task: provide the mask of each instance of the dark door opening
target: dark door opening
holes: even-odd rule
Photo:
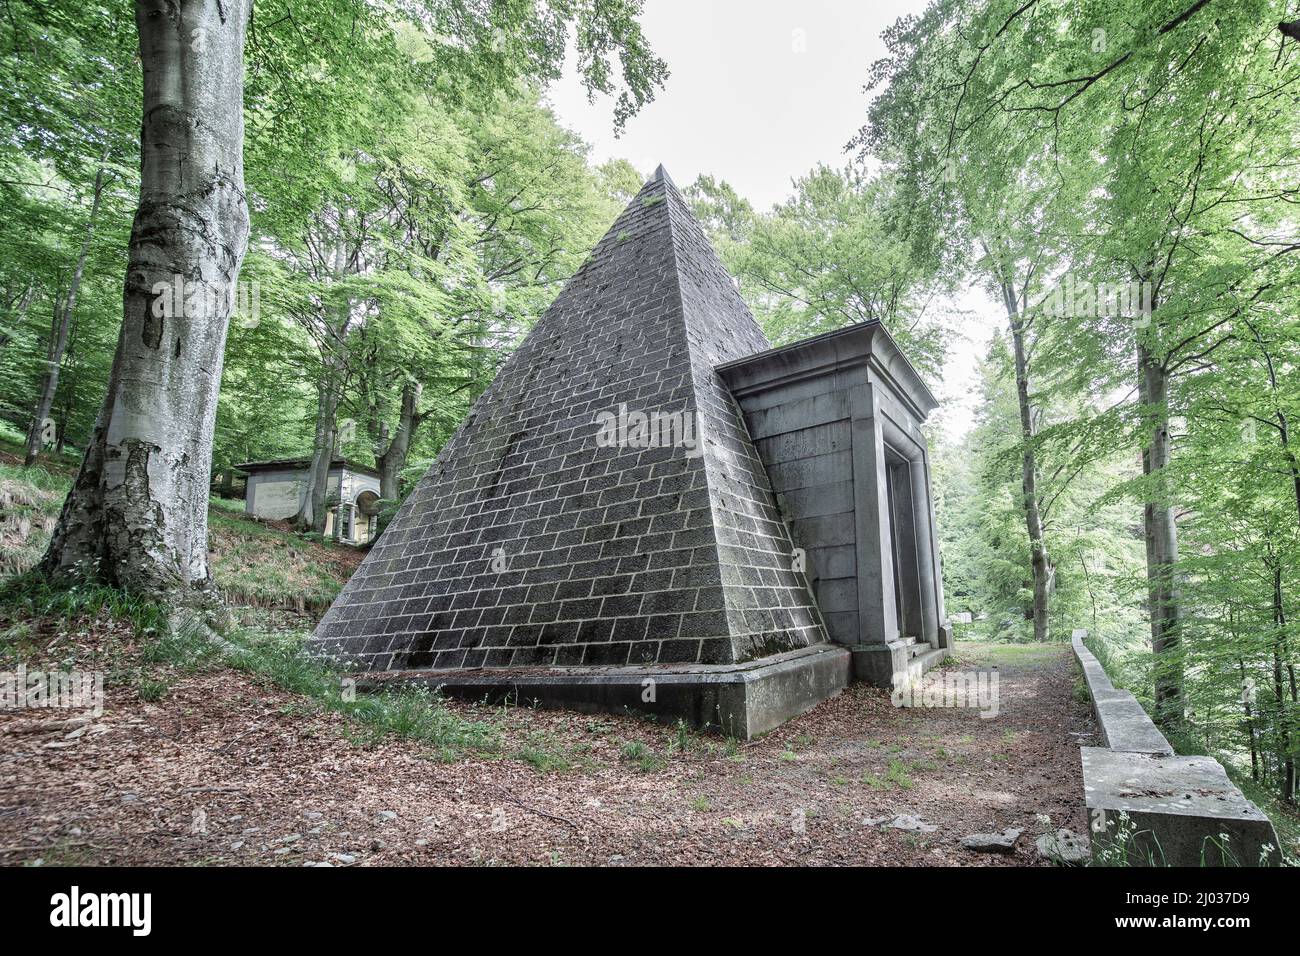
[[[886,488],[888,500],[890,547],[896,599],[897,621],[900,636],[923,640],[922,612],[919,569],[916,541],[916,519],[912,495],[911,462],[886,445]]]

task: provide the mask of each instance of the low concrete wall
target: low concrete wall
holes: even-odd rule
[[[1125,855],[1130,865],[1210,866],[1231,865],[1252,866],[1279,861],[1279,841],[1270,820],[1230,782],[1223,767],[1209,756],[1179,757],[1130,692],[1115,688],[1100,663],[1082,642],[1086,632],[1077,632],[1071,641],[1087,685],[1105,747],[1082,747],[1085,800],[1090,823],[1093,857]]]
[[[1154,724],[1131,692],[1115,688],[1101,664],[1085,646],[1082,637],[1076,635],[1072,640],[1075,655],[1081,665],[1093,705],[1093,709],[1106,746],[1109,750],[1174,756],[1174,750]]]

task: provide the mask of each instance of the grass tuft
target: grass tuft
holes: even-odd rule
[[[163,605],[104,586],[92,584],[75,584],[65,587],[53,587],[44,576],[29,572],[0,581],[0,609],[17,618],[22,618],[96,616],[106,613],[114,619],[129,622],[138,636],[164,632],[167,627],[167,612]]]
[[[433,746],[441,759],[451,759],[463,752],[497,752],[501,747],[498,729],[487,722],[466,720],[448,709],[440,695],[420,687],[383,690],[369,694],[357,694],[351,679],[327,664],[303,653],[304,632],[259,632],[240,630],[226,636],[229,645],[222,655],[231,666],[285,690],[307,696],[327,710],[343,714],[359,725],[361,742],[376,744],[388,735]]]
[[[629,741],[624,743],[620,751],[620,757],[625,761],[635,764],[641,772],[651,772],[662,768],[666,765],[664,760],[655,753],[648,745],[641,741]]]

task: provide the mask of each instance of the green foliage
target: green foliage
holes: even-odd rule
[[[635,174],[624,161],[591,168],[586,145],[560,126],[540,98],[569,57],[589,94],[613,96],[616,127],[651,99],[668,74],[640,31],[641,0],[483,4],[457,0],[382,5],[336,0],[307,7],[272,0],[260,4],[247,44],[245,171],[254,231],[241,276],[242,313],[230,327],[214,446],[214,464],[219,473],[244,460],[308,454],[318,418],[359,423],[347,454],[373,461],[397,429],[403,388],[422,386],[410,453],[424,460],[435,454],[523,331],[531,325],[616,213]],[[6,210],[0,229],[7,253],[0,267],[0,418],[26,432],[49,345],[51,315],[65,296],[88,221],[91,187],[100,168],[107,177],[53,411],[59,448],[83,444],[93,425],[116,345],[127,239],[137,198],[141,87],[133,4],[120,0],[95,5],[17,0],[0,24],[0,195]],[[322,382],[332,386],[322,409]]]
[[[821,165],[795,183],[795,195],[766,214],[756,214],[728,183],[702,176],[688,191],[696,212],[713,239],[757,319],[775,344],[783,344],[855,324],[880,322],[889,330],[915,365],[930,380],[936,379],[945,351],[945,332],[926,310],[938,287],[934,273],[896,236],[891,225],[893,182],[870,178],[854,167],[838,171]]]
[[[935,454],[936,517],[944,559],[945,606],[949,612],[969,611],[979,619],[971,628],[973,637],[1019,641],[1032,639],[1032,588],[1029,550],[1021,501],[1021,450],[1011,357],[1005,338],[998,336],[980,366],[981,389],[975,427],[959,444],[941,444]],[[1080,407],[1064,404],[1041,409],[1036,448],[1042,475],[1039,484],[1045,538],[1054,569],[1049,634],[1063,641],[1079,626],[1123,640],[1137,637],[1144,627],[1137,590],[1143,560],[1141,535],[1127,502],[1104,500],[1110,488],[1134,476],[1134,465],[1122,455],[1094,453],[1077,442],[1061,442],[1060,431],[1070,428]]]
[[[1024,323],[1032,430],[1017,428],[1004,353],[989,356],[980,427],[939,473],[951,483],[944,505],[949,599],[982,604],[992,631],[1015,635],[1026,600],[1028,541],[1014,519],[1023,494],[1016,464],[1028,447],[1037,458],[1040,505],[1051,510],[1045,535],[1054,570],[1052,630],[1061,637],[1082,624],[1104,639],[1140,697],[1153,704],[1157,687],[1175,694],[1169,719],[1179,730],[1295,803],[1300,717],[1294,674],[1300,658],[1294,623],[1300,561],[1300,489],[1292,429],[1300,393],[1294,162],[1300,47],[1277,28],[1288,12],[1277,2],[1022,4],[1013,0],[934,0],[922,15],[901,19],[885,36],[888,54],[873,66],[869,81],[879,94],[856,143],[882,163],[908,213],[896,220],[914,251],[981,277]],[[1176,516],[1177,555],[1147,549],[1141,535],[1167,510]],[[1098,306],[1099,296],[1117,284],[1135,283],[1140,309]],[[1154,656],[1140,626],[1155,615],[1162,651]],[[1093,299],[1059,308],[1065,288],[1091,288]]]

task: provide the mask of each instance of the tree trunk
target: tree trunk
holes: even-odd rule
[[[334,456],[336,440],[335,420],[341,395],[338,371],[332,357],[322,373],[322,378],[318,385],[318,405],[313,440],[313,452],[307,475],[307,483],[299,511],[293,521],[300,529],[324,533],[327,515],[328,473]]]
[[[1260,779],[1258,752],[1254,716],[1250,696],[1250,688],[1246,675],[1244,661],[1239,658],[1238,662],[1242,683],[1242,700],[1244,712],[1244,728],[1248,737],[1251,759],[1252,779],[1258,783]]]
[[[400,474],[406,463],[415,432],[423,418],[417,410],[421,388],[419,384],[408,380],[403,386],[401,410],[397,429],[383,453],[377,456],[377,465],[381,474],[380,480],[381,484],[380,497],[385,500],[396,500],[399,495],[398,483]]]
[[[1014,289],[1004,281],[1002,289],[1012,335],[1017,396],[1021,429],[1022,457],[1022,491],[1027,533],[1030,545],[1033,580],[1033,620],[1034,640],[1041,643],[1047,641],[1052,569],[1044,537],[1037,488],[1037,472],[1036,455],[1033,446],[1034,430],[1029,391],[1029,376],[1025,345],[1024,317],[1019,308]]]
[[[13,310],[13,318],[6,330],[0,330],[0,348],[4,348],[12,341],[14,333],[26,319],[26,315],[37,294],[37,287],[29,284],[21,293]]]
[[[1284,660],[1287,655],[1286,629],[1287,625],[1282,590],[1282,569],[1280,561],[1275,561],[1272,569],[1272,590],[1274,637],[1272,652],[1274,689],[1276,703],[1277,753],[1280,770],[1280,795],[1283,801],[1289,803],[1295,803],[1297,781],[1295,753],[1292,748],[1292,732],[1284,676]]]
[[[1242,319],[1250,330],[1262,356],[1265,361],[1274,407],[1274,416],[1281,446],[1288,465],[1297,514],[1297,521],[1300,522],[1300,464],[1289,442],[1289,419],[1282,404],[1276,368],[1272,354],[1258,328],[1246,318]]]
[[[1184,719],[1183,670],[1179,654],[1179,627],[1181,619],[1181,600],[1177,582],[1178,536],[1167,470],[1171,457],[1168,393],[1169,373],[1144,345],[1138,344],[1139,394],[1145,413],[1150,416],[1142,452],[1144,474],[1152,479],[1144,506],[1144,527],[1148,569],[1148,600],[1153,652],[1156,658],[1154,688],[1156,719],[1166,729],[1177,729]]]
[[[62,407],[57,418],[55,449],[55,457],[63,456],[68,436],[68,425],[76,405],[78,380],[79,376],[74,375],[69,378],[65,371],[61,376],[61,384],[63,395]],[[63,363],[67,366],[67,372],[76,369],[75,359],[77,323],[75,319],[72,324]]]
[[[27,438],[24,465],[29,468],[36,460],[42,447],[50,441],[46,425],[56,397],[62,363],[66,349],[85,265],[93,238],[106,175],[106,163],[109,155],[106,150],[95,177],[92,204],[87,225],[67,294],[60,302],[56,302],[56,315],[47,352],[47,361]]]
[[[89,578],[176,605],[212,605],[217,599],[207,562],[207,512],[213,433],[226,336],[249,231],[243,172],[243,52],[251,0],[137,0],[136,11],[143,76],[140,200],[130,240],[122,326],[104,400],[79,473],[63,509],[41,568],[51,578]],[[175,315],[177,276],[201,296]]]
[[[1287,662],[1286,669],[1289,676],[1290,704],[1288,720],[1288,733],[1290,741],[1294,741],[1296,729],[1296,715],[1300,713],[1300,691],[1298,691],[1295,667],[1292,663]],[[1294,806],[1300,796],[1297,790],[1300,784],[1297,780],[1296,763],[1296,753],[1292,742],[1289,749],[1290,787],[1288,802]]]
[[[330,328],[327,312],[322,345],[322,371],[318,386],[318,404],[313,440],[313,451],[302,502],[293,523],[301,529],[324,533],[327,518],[328,474],[335,453],[339,445],[336,427],[337,411],[342,399],[347,360],[345,351],[351,318],[351,302],[345,298],[339,309],[336,328]],[[347,271],[349,258],[346,241],[341,237],[334,249],[333,276],[340,277]]]

